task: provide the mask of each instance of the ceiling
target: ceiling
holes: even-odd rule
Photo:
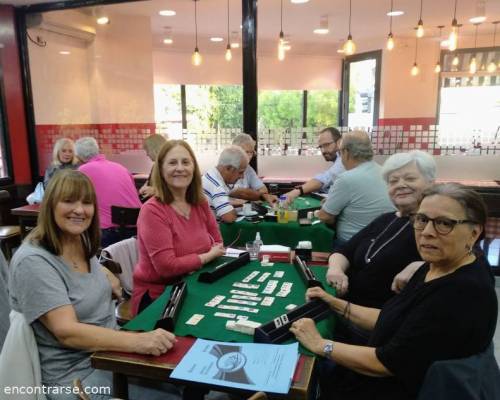
[[[327,46],[330,50],[346,39],[348,31],[349,0],[312,0],[304,4],[293,4],[288,0],[283,0],[283,32],[290,37],[293,48],[302,47],[303,52],[320,52]],[[168,47],[174,50],[192,49],[194,26],[194,2],[189,0],[152,0],[108,5],[102,7],[111,18],[115,15],[140,16],[150,18],[154,47],[166,47],[162,43],[166,26],[171,27],[174,44]],[[389,30],[389,18],[386,14],[390,8],[390,0],[352,0],[352,34],[355,40],[383,40]],[[208,52],[223,50],[226,44],[227,26],[227,0],[199,0],[197,4],[199,41]],[[487,19],[479,28],[479,34],[490,34],[494,31],[492,21],[500,20],[500,0],[458,0],[457,19],[463,26],[460,31],[462,35],[472,35],[475,27],[467,20],[476,15],[477,2],[484,2]],[[280,28],[280,0],[260,0],[258,4],[258,34],[260,51],[267,44],[274,49]],[[443,36],[449,29],[452,18],[454,0],[423,0],[423,19],[426,30],[426,36],[439,36],[437,25],[445,25]],[[414,28],[417,23],[420,5],[419,0],[394,0],[394,9],[403,10],[406,14],[393,18],[393,32],[395,37],[414,37]],[[229,0],[230,10],[230,31],[240,32],[241,14],[241,0]],[[312,30],[320,25],[320,17],[328,14],[330,32],[326,35],[315,35]],[[43,1],[32,0],[1,0],[15,5],[32,4]],[[176,10],[176,15],[172,17],[161,17],[157,12],[164,9]],[[224,37],[223,43],[213,43],[208,40],[212,36]],[[58,13],[64,18],[64,11]]]

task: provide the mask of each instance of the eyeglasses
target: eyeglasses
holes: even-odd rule
[[[454,228],[458,224],[470,223],[473,224],[477,222],[470,220],[456,220],[444,217],[430,218],[424,214],[418,213],[410,216],[414,229],[420,231],[424,230],[430,221],[431,221],[436,232],[442,235],[448,235]]]
[[[331,141],[331,142],[324,143],[317,146],[317,148],[321,150],[323,148],[325,148],[334,143],[336,143],[335,141]]]

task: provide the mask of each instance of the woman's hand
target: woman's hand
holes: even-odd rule
[[[142,354],[158,356],[165,353],[172,348],[177,341],[174,334],[165,330],[161,329],[157,329],[151,332],[147,332],[139,333],[135,334],[136,338],[134,347],[133,352],[140,354]]]
[[[391,290],[396,293],[400,293],[404,288],[414,274],[424,263],[423,261],[417,261],[409,264],[400,272],[395,276],[391,285]]]
[[[318,331],[313,320],[309,318],[303,318],[296,321],[291,325],[290,330],[295,336],[298,341],[306,348],[311,351],[317,354],[323,354],[324,340]]]
[[[122,295],[123,291],[120,280],[112,273],[106,267],[102,266],[102,267],[111,286],[112,290],[112,294],[113,298],[116,298],[119,302],[123,299]]]
[[[343,296],[347,293],[349,285],[349,281],[347,276],[341,268],[334,266],[329,266],[328,270],[326,275],[327,281],[331,286],[335,288],[339,297]]]
[[[305,295],[306,301],[309,301],[316,298],[321,300],[326,303],[331,307],[333,302],[335,298],[331,295],[324,291],[322,288],[318,287],[312,287],[307,290]]]
[[[203,253],[199,255],[202,265],[208,263],[216,258],[224,255],[225,253],[225,248],[224,248],[222,243],[215,243],[209,251],[205,253]]]

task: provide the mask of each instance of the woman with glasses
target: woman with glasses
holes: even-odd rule
[[[395,294],[390,290],[394,277],[410,263],[421,260],[416,248],[413,229],[409,219],[410,214],[415,213],[421,200],[423,190],[432,184],[436,175],[436,165],[432,156],[419,150],[406,153],[397,153],[388,158],[383,165],[382,174],[388,185],[389,197],[399,211],[382,214],[354,236],[330,256],[327,280],[337,290],[337,294],[347,300],[360,305],[379,308]],[[340,321],[336,331],[337,337],[350,343],[365,344],[370,333],[348,327]],[[420,266],[420,262],[412,265],[409,269]]]
[[[349,322],[372,332],[367,346],[358,346],[325,340],[320,336],[311,319],[301,319],[293,324],[291,330],[306,348],[333,361],[338,365],[321,381],[324,398],[334,393],[336,399],[416,399],[428,368],[436,361],[463,358],[483,352],[491,342],[495,329],[498,309],[493,276],[484,257],[477,257],[473,251],[474,245],[483,235],[487,214],[486,208],[480,196],[475,192],[457,184],[434,185],[425,191],[419,208],[412,221],[418,251],[425,262],[416,272],[401,293],[385,303],[382,309],[359,306],[329,295],[320,288],[310,288],[306,294],[309,299],[316,298],[323,300],[337,313],[344,316]]]

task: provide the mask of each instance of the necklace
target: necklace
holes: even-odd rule
[[[179,205],[172,203],[171,204],[171,205],[178,214],[179,214],[186,219],[189,219],[191,208],[189,205],[187,210],[182,209]]]
[[[375,250],[371,256],[369,255],[378,239],[380,239],[383,235],[396,221],[400,219],[397,215],[396,218],[392,220],[390,224],[375,238],[371,239],[371,243],[366,252],[364,257],[365,263],[369,264],[371,262],[372,258],[376,256],[381,250],[393,240],[410,224],[409,220],[391,237],[383,243]]]

